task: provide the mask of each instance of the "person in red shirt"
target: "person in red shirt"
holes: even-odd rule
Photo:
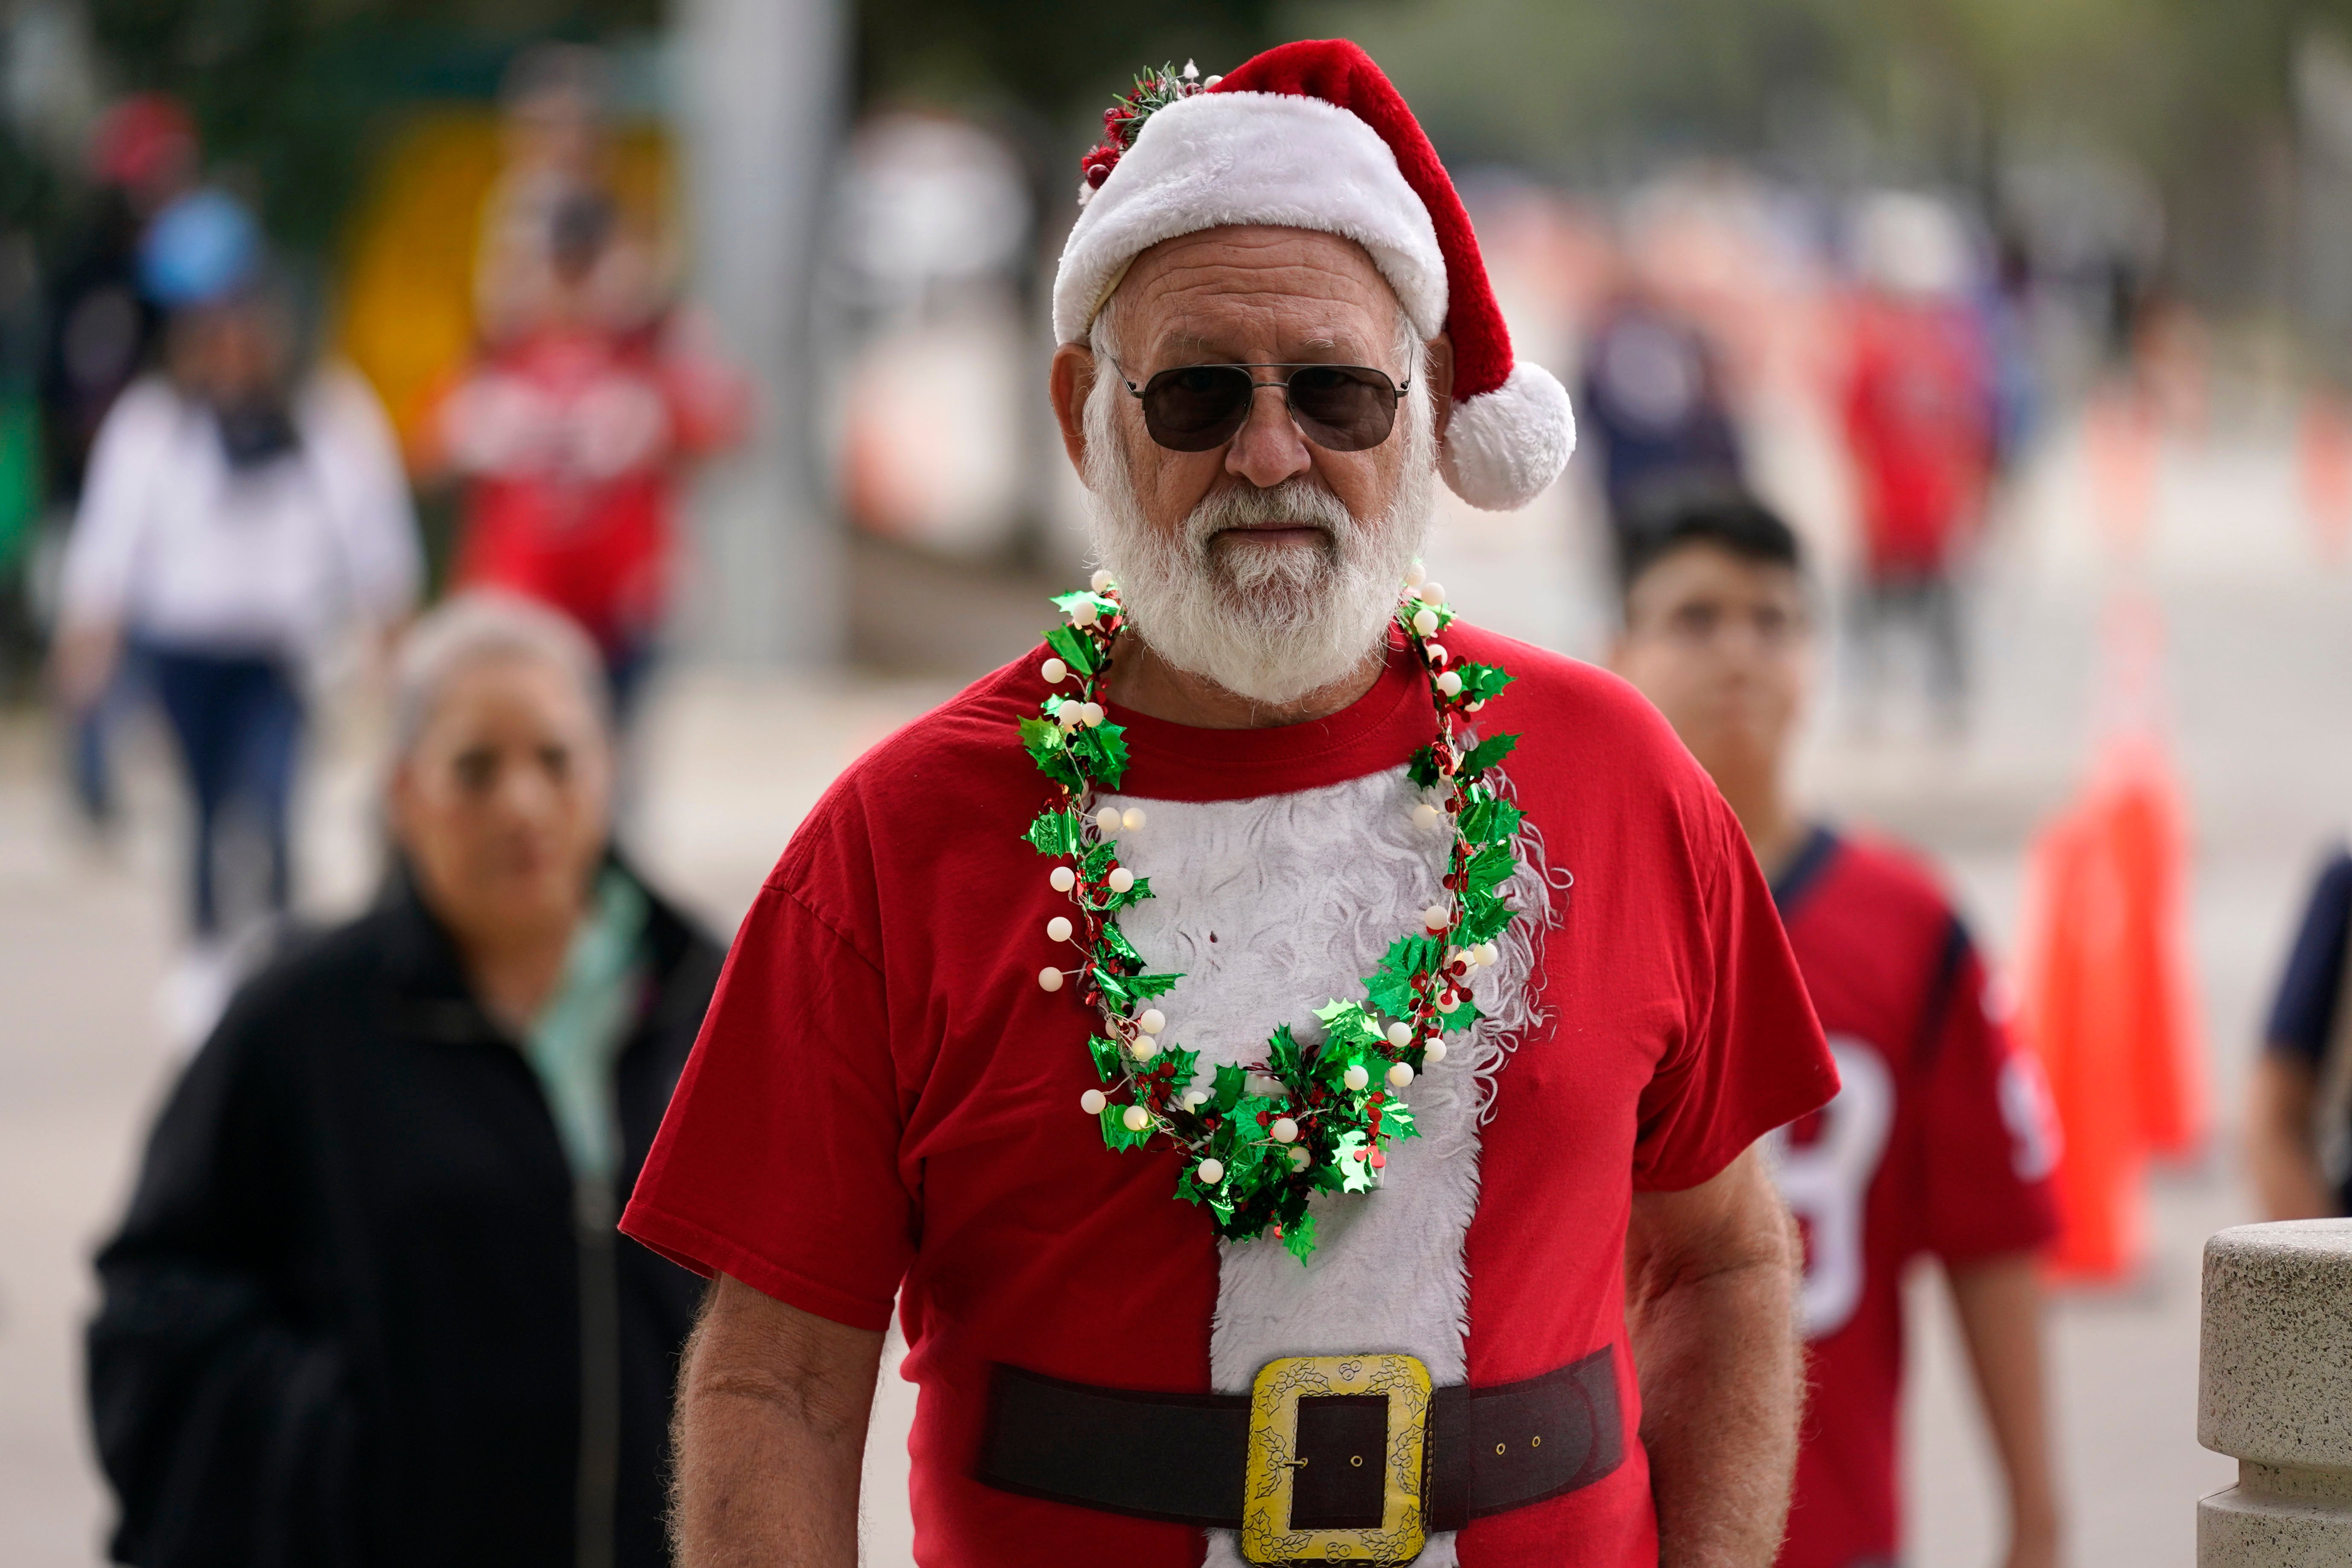
[[[2040,1295],[2032,1252],[2053,1236],[2054,1128],[2032,1060],[2011,1048],[1983,961],[1937,882],[1905,851],[1806,820],[1785,790],[1786,761],[1810,679],[1810,626],[1798,542],[1783,521],[1752,500],[1696,506],[1666,522],[1626,564],[1623,631],[1612,662],[1662,710],[1730,803],[1764,868],[1841,1075],[1838,1098],[1774,1136],[1778,1181],[1805,1237],[1802,1309],[1811,1386],[1781,1568],[1862,1568],[1900,1560],[1898,1407],[1903,1355],[1902,1277],[1922,1253],[1942,1261],[2006,1479],[2011,1525],[2008,1568],[2041,1568],[2055,1560],[2056,1524],[2043,1410]]]
[[[1489,1568],[1767,1567],[1779,1535],[1795,1443],[1794,1262],[1785,1215],[1752,1145],[1834,1092],[1833,1068],[1738,825],[1656,714],[1605,672],[1472,627],[1413,564],[1440,479],[1485,506],[1517,506],[1559,477],[1570,446],[1565,393],[1510,354],[1458,197],[1386,78],[1350,43],[1278,47],[1214,83],[1155,72],[1115,112],[1056,282],[1051,393],[1106,567],[1040,647],[883,742],[847,770],[799,828],[740,929],[706,1026],[622,1225],[628,1234],[717,1279],[681,1374],[677,1523],[681,1563],[853,1563],[861,1450],[884,1329],[896,1307],[919,1397],[910,1444],[916,1561],[938,1568],[1066,1563],[1166,1568],[1329,1557]]]

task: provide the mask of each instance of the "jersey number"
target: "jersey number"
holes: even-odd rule
[[[1894,1113],[1894,1083],[1879,1052],[1853,1037],[1832,1036],[1828,1041],[1843,1085],[1837,1096],[1822,1110],[1818,1137],[1801,1146],[1791,1142],[1784,1127],[1771,1135],[1778,1185],[1785,1202],[1804,1225],[1807,1256],[1801,1300],[1803,1333],[1811,1341],[1834,1333],[1850,1321],[1860,1302],[1864,1284],[1864,1225],[1867,1194],[1885,1150]]]

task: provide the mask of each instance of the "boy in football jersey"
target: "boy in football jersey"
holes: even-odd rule
[[[1679,510],[1629,546],[1622,569],[1623,624],[1611,663],[1660,708],[1733,807],[1766,873],[1844,1085],[1832,1103],[1779,1133],[1778,1181],[1805,1237],[1802,1310],[1812,1387],[1780,1568],[1874,1568],[1901,1557],[1897,1400],[1903,1360],[1902,1276],[1915,1255],[1931,1253],[1942,1263],[2006,1483],[2011,1523],[2006,1568],[2040,1568],[2055,1561],[2057,1528],[2043,1405],[2039,1289],[2032,1253],[2053,1235],[2053,1128],[2032,1063],[2011,1051],[1977,951],[1937,882],[1905,854],[1810,821],[1789,800],[1785,768],[1811,678],[1811,626],[1799,543],[1785,522],[1755,500],[1727,499]]]

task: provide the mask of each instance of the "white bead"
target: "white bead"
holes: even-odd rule
[[[1211,1095],[1206,1089],[1193,1089],[1186,1091],[1182,1098],[1182,1103],[1189,1109],[1197,1109],[1210,1100]]]
[[[1079,721],[1088,727],[1097,727],[1105,721],[1105,710],[1098,703],[1088,701],[1081,705],[1079,710]]]
[[[1095,813],[1095,821],[1097,828],[1106,833],[1115,832],[1120,827],[1121,815],[1117,808],[1106,805]]]
[[[1407,1063],[1398,1062],[1391,1065],[1386,1074],[1386,1080],[1391,1087],[1397,1089],[1403,1089],[1412,1082],[1414,1075],[1412,1068]]]
[[[1055,968],[1049,966],[1041,970],[1038,974],[1038,982],[1042,988],[1048,992],[1057,992],[1062,988],[1066,978],[1063,973]]]
[[[1434,1064],[1444,1061],[1448,1052],[1448,1047],[1442,1038],[1433,1037],[1425,1044],[1424,1058],[1428,1063]]]
[[[1274,1141],[1279,1143],[1288,1144],[1297,1140],[1299,1130],[1295,1120],[1288,1117],[1276,1118],[1268,1130]]]
[[[1465,708],[1465,712],[1474,714],[1481,711],[1486,705],[1486,699],[1480,699],[1466,704]]]
[[[1046,933],[1050,941],[1057,942],[1069,941],[1074,929],[1072,922],[1066,917],[1058,915],[1050,919],[1046,925]]]
[[[1074,624],[1082,627],[1092,626],[1097,618],[1097,609],[1091,601],[1081,600],[1070,609],[1070,617]]]
[[[1405,582],[1409,587],[1416,587],[1425,581],[1426,575],[1425,568],[1420,561],[1416,560],[1410,564],[1405,574]]]
[[[1443,585],[1433,581],[1425,581],[1419,586],[1418,595],[1423,603],[1432,605],[1441,605],[1445,603],[1446,595]]]
[[[1092,574],[1090,584],[1094,592],[1101,595],[1114,585],[1114,577],[1107,569],[1098,569]]]
[[[1416,633],[1424,637],[1433,635],[1439,630],[1440,623],[1438,616],[1432,610],[1424,608],[1414,613],[1412,623]]]
[[[1049,684],[1058,684],[1067,678],[1068,670],[1066,664],[1058,658],[1049,658],[1042,667],[1041,672],[1045,680]]]
[[[1107,879],[1109,889],[1116,894],[1124,894],[1132,889],[1136,879],[1132,871],[1123,866],[1111,870]]]
[[[1386,1031],[1386,1038],[1393,1047],[1401,1049],[1405,1047],[1411,1043],[1412,1034],[1410,1026],[1402,1021],[1391,1023]]]
[[[1288,1150],[1288,1157],[1291,1163],[1295,1168],[1303,1170],[1312,1163],[1312,1156],[1307,1148],[1294,1146]]]
[[[1125,828],[1131,831],[1142,829],[1146,823],[1146,815],[1141,808],[1129,808],[1122,814],[1122,822]]]
[[[1148,1060],[1158,1053],[1159,1043],[1152,1036],[1140,1035],[1129,1041],[1128,1048],[1138,1060]]]
[[[1137,1019],[1138,1026],[1147,1035],[1157,1035],[1166,1027],[1166,1019],[1162,1011],[1157,1008],[1147,1008]]]
[[[1459,674],[1452,670],[1445,670],[1437,677],[1434,683],[1438,690],[1449,698],[1458,695],[1463,689],[1464,683]]]
[[[1424,802],[1415,806],[1412,815],[1412,820],[1415,826],[1424,832],[1434,828],[1443,815],[1435,805]]]
[[[1347,1089],[1352,1091],[1361,1091],[1368,1088],[1370,1080],[1369,1071],[1360,1064],[1351,1064],[1343,1072],[1343,1081]]]
[[[1221,1161],[1212,1157],[1201,1161],[1196,1168],[1195,1176],[1199,1185],[1214,1186],[1223,1180],[1224,1168]]]
[[[1065,700],[1055,711],[1054,717],[1056,722],[1066,731],[1074,730],[1079,723],[1081,705],[1074,700]]]
[[[1049,883],[1055,891],[1068,893],[1076,885],[1076,876],[1075,869],[1068,865],[1061,865],[1054,868],[1049,876]]]
[[[1140,1131],[1150,1125],[1151,1120],[1149,1111],[1141,1105],[1130,1105],[1124,1111],[1122,1121],[1128,1131]]]
[[[1476,960],[1483,966],[1491,966],[1499,962],[1499,949],[1496,943],[1490,941],[1480,944],[1476,950]]]
[[[1433,904],[1424,912],[1425,928],[1433,932],[1444,931],[1451,923],[1451,913],[1443,904]]]
[[[1087,1114],[1098,1116],[1108,1104],[1107,1097],[1099,1089],[1089,1089],[1081,1095],[1081,1107]]]
[[[1449,655],[1442,644],[1433,642],[1424,643],[1423,651],[1427,661],[1433,666],[1442,666]]]

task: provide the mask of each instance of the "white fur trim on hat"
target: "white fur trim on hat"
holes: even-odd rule
[[[1292,94],[1203,92],[1157,110],[1081,212],[1063,252],[1052,299],[1056,342],[1079,342],[1133,258],[1163,240],[1224,225],[1265,225],[1305,228],[1343,236],[1364,247],[1423,340],[1436,338],[1446,321],[1448,297],[1446,269],[1429,213],[1401,172],[1392,150],[1363,119],[1322,100]]]
[[[1568,393],[1551,373],[1523,360],[1516,364],[1503,386],[1453,405],[1439,459],[1448,487],[1471,506],[1488,510],[1511,510],[1525,505],[1559,476],[1575,448],[1574,418]]]

